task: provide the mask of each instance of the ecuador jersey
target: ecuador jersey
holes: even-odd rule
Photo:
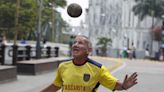
[[[54,81],[54,85],[62,88],[63,92],[96,92],[96,91],[100,84],[112,90],[113,90],[116,84],[117,80],[116,78],[112,76],[107,68],[99,63],[90,59],[88,59],[86,63],[82,65],[79,66],[74,64],[73,61],[70,61],[62,63],[59,65],[55,80]]]

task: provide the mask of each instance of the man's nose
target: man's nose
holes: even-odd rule
[[[74,45],[77,46],[78,44],[78,42],[75,42]]]
[[[73,47],[78,47],[79,43],[78,45],[78,42],[77,42],[73,44]]]

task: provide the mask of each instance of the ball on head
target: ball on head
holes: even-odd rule
[[[69,16],[75,18],[79,17],[82,13],[82,9],[80,5],[75,3],[70,4],[67,8],[67,12]]]

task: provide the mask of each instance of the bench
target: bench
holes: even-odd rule
[[[66,57],[53,57],[55,58],[41,59],[37,60],[33,60],[23,61],[17,62],[17,72],[20,74],[22,74],[35,75],[50,71],[55,70],[55,68],[57,68],[60,63],[66,61],[70,60],[70,58]]]
[[[15,66],[12,66],[0,65],[0,82],[12,80],[16,80],[17,78],[17,70]]]

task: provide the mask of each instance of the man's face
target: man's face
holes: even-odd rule
[[[90,51],[88,45],[87,39],[86,38],[81,36],[77,36],[75,39],[75,40],[72,46],[72,53],[73,57],[83,57],[88,55]]]

